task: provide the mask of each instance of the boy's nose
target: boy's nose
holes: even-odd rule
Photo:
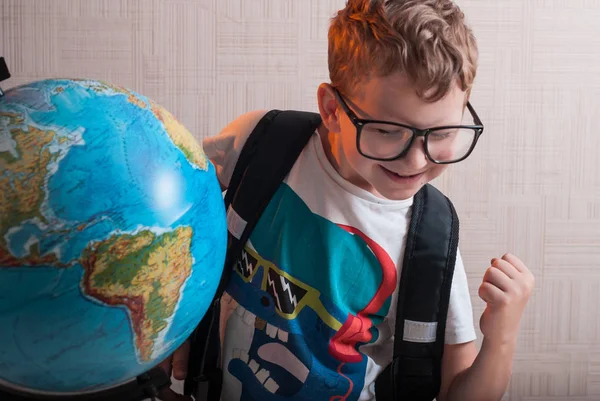
[[[419,137],[415,139],[410,148],[408,152],[405,156],[398,160],[405,167],[403,168],[411,171],[409,172],[420,172],[426,167],[429,162],[427,156],[425,152],[424,143],[424,138]]]

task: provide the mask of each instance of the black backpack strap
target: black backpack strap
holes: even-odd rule
[[[220,299],[231,277],[233,270],[252,231],[269,202],[291,169],[310,138],[321,123],[320,114],[307,112],[271,110],[259,122],[248,138],[241,152],[233,172],[225,197],[225,205],[227,209],[228,239],[225,267],[213,303],[191,337],[191,347],[188,365],[188,374],[184,386],[184,394],[195,394],[197,401],[219,401],[222,382],[222,373],[219,362],[220,349],[219,340]]]
[[[380,374],[375,385],[377,401],[431,401],[438,395],[441,385],[441,369],[444,346],[444,339],[451,286],[458,247],[459,221],[454,208],[449,199],[428,183],[415,195],[399,287],[394,344],[394,357],[392,363]]]
[[[321,116],[315,113],[298,111],[279,111],[275,110],[268,113],[259,123],[243,149],[235,168],[232,177],[225,199],[227,211],[230,242],[227,255],[229,265],[237,261],[252,231],[269,202],[291,169],[310,138],[321,123]]]

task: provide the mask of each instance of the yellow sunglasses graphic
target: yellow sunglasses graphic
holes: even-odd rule
[[[255,277],[260,270],[264,268],[264,273],[260,285],[260,289],[268,293],[272,296],[275,305],[275,309],[279,316],[288,320],[294,320],[305,306],[307,306],[316,312],[322,321],[334,330],[337,331],[342,327],[342,323],[332,316],[325,308],[320,299],[320,292],[291,276],[271,262],[263,258],[255,251],[245,246],[240,259],[235,265],[236,272],[245,282],[250,283],[254,281]]]

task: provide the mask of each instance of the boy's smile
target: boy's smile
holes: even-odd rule
[[[419,182],[423,177],[426,171],[412,174],[400,174],[395,172],[380,165],[379,167],[387,174],[391,181],[396,182],[402,185],[410,185]]]

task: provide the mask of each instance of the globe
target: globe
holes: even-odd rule
[[[49,79],[11,88],[0,99],[0,387],[40,394],[77,394],[100,391],[126,383],[160,363],[186,340],[207,311],[220,280],[226,252],[227,231],[223,198],[214,168],[195,139],[174,116],[153,101],[133,91],[94,80],[72,79]]]

